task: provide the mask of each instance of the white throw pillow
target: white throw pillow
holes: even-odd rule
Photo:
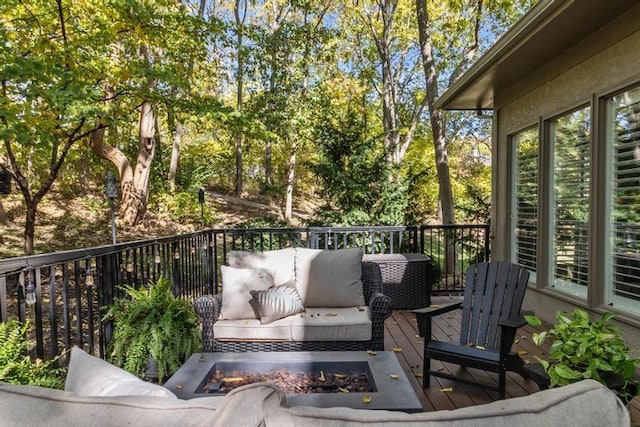
[[[227,263],[230,267],[241,268],[265,269],[270,272],[273,277],[275,285],[280,285],[294,280],[294,262],[295,252],[294,248],[287,248],[283,249],[260,252],[234,251],[227,253]]]
[[[363,293],[363,287],[361,279],[362,273],[362,250],[357,248],[351,249],[327,250],[296,248],[295,267],[296,287],[302,298],[305,307],[342,307],[361,306],[365,304]]]
[[[82,396],[152,396],[178,399],[171,391],[159,385],[146,382],[132,374],[99,358],[90,355],[78,347],[72,347],[71,352],[71,357],[66,378],[64,390]]]
[[[273,277],[270,272],[264,269],[240,268],[235,268],[221,265],[222,277],[222,305],[219,318],[227,320],[248,319],[257,317],[253,309],[250,304],[251,298],[250,290],[265,290],[274,285]]]

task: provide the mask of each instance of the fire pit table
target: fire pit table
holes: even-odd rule
[[[364,409],[379,409],[403,411],[408,413],[422,412],[422,406],[396,356],[393,352],[325,351],[315,352],[260,352],[238,353],[195,353],[186,362],[164,385],[181,399],[188,399],[213,395],[220,395],[220,383],[216,379],[216,374],[222,372],[239,372],[250,375],[285,370],[291,374],[321,372],[328,382],[335,378],[344,378],[354,376],[359,378],[366,377],[366,385],[369,391],[353,391],[357,388],[336,387],[338,392],[306,393],[287,393],[286,406],[345,407]],[[230,381],[241,380],[233,377]]]

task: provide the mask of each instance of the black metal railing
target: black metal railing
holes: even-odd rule
[[[233,250],[262,251],[287,247],[303,247],[329,249],[360,247],[366,254],[387,253],[422,253],[432,258],[433,267],[433,292],[450,294],[463,291],[463,273],[469,264],[489,258],[489,233],[487,225],[425,225],[396,227],[321,227],[266,229],[212,229],[169,237],[90,248],[0,260],[0,321],[5,322],[11,319],[31,322],[34,327],[29,329],[36,357],[49,359],[76,345],[102,358],[111,333],[111,324],[103,324],[102,313],[122,294],[121,286],[127,284],[139,287],[162,276],[170,278],[174,294],[189,299],[220,290],[220,267],[225,261],[227,252]]]

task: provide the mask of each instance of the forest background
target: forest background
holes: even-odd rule
[[[490,122],[484,114],[443,112],[434,108],[435,99],[535,2],[528,0],[110,0],[4,0],[0,6],[0,79],[2,83],[0,105],[0,171],[11,178],[12,194],[0,196],[0,257],[109,244],[109,202],[103,195],[104,177],[110,170],[118,180],[117,219],[120,240],[173,234],[198,228],[202,219],[197,190],[226,194],[276,207],[277,215],[260,214],[234,222],[228,218],[247,210],[244,203],[219,204],[221,197],[205,197],[204,226],[375,225],[488,222],[490,203]]]

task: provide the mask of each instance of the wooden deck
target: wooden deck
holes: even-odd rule
[[[440,378],[432,377],[430,387],[423,390],[422,386],[423,340],[418,336],[416,317],[409,311],[394,311],[392,316],[385,322],[385,350],[397,352],[398,358],[406,373],[425,411],[448,410],[497,401],[497,392]],[[461,310],[454,311],[434,318],[433,333],[439,340],[456,339],[459,335],[461,316]],[[530,337],[537,330],[528,325],[519,330],[512,350],[519,351],[525,361],[536,363],[535,355],[544,356],[542,350],[534,345]],[[516,373],[508,372],[506,386],[506,397],[510,398],[529,395],[538,391],[537,385],[530,379],[525,380]],[[491,383],[497,384],[497,374],[475,369],[465,369],[455,365],[432,360],[432,369],[442,369]],[[635,398],[630,406],[631,417],[634,425],[640,422],[640,398]]]

